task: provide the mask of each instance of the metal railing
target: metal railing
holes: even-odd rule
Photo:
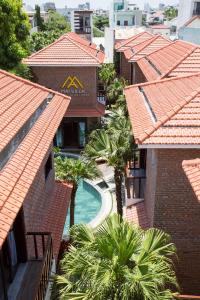
[[[81,28],[76,28],[75,31],[76,33],[81,34],[91,34],[91,27],[79,27]]]
[[[106,103],[106,92],[104,88],[104,85],[100,83],[98,83],[97,86],[97,101],[102,104],[105,105]]]
[[[33,251],[29,260],[35,261],[39,261],[39,259],[42,263],[42,268],[41,273],[37,280],[37,285],[36,283],[37,290],[32,292],[35,294],[34,299],[37,300],[41,300],[45,299],[45,296],[47,289],[50,277],[52,265],[53,257],[53,247],[51,234],[46,232],[27,232],[27,237],[32,239],[33,247]],[[29,243],[31,243],[31,240],[29,240]]]

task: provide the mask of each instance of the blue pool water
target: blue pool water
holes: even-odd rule
[[[101,196],[95,188],[86,182],[84,181],[80,181],[76,196],[75,207],[75,224],[85,224],[89,223],[92,219],[94,219],[100,210],[102,201],[101,200]],[[68,209],[68,214],[67,216],[65,225],[63,235],[68,235],[69,227],[69,211]]]

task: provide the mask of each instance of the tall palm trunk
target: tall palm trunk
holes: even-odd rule
[[[122,195],[122,184],[123,176],[122,172],[115,168],[114,173],[114,177],[116,189],[116,195],[117,207],[117,211],[120,216],[123,216],[123,205],[122,200],[123,202]]]
[[[70,211],[70,228],[74,225],[75,213],[75,200],[76,194],[78,187],[79,186],[75,183],[74,182],[72,191],[71,196]]]

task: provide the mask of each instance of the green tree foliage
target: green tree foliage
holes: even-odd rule
[[[113,115],[111,119],[107,121],[107,127],[102,129],[97,130],[92,133],[89,138],[89,141],[85,148],[85,155],[91,159],[95,160],[98,159],[102,159],[106,161],[108,165],[114,168],[114,175],[116,196],[117,206],[117,211],[122,217],[123,210],[122,185],[127,161],[130,157],[132,152],[133,143],[133,139],[131,133],[131,126],[129,120],[124,116],[123,112],[116,111]],[[115,119],[115,122],[112,121]]]
[[[92,180],[100,176],[101,175],[96,165],[93,161],[89,161],[85,160],[82,158],[79,159],[63,158],[59,156],[55,158],[55,162],[56,178],[62,180],[69,182],[67,183],[72,183],[73,187],[72,194],[71,193],[70,214],[70,227],[74,225],[74,218],[75,200],[76,194],[78,187],[79,181],[82,179],[88,179]]]
[[[60,14],[57,12],[51,10],[50,12],[49,10],[49,16],[47,22],[45,24],[46,30],[49,31],[57,30],[60,31],[70,31],[70,26],[65,17]]]
[[[41,6],[37,5],[35,7],[35,13],[34,18],[37,26],[40,31],[46,30],[45,29],[45,27],[43,17],[42,19],[40,11],[40,7]]]
[[[31,52],[35,52],[38,51],[52,43],[57,39],[63,34],[63,32],[58,30],[53,30],[51,31],[46,31],[33,33],[31,36],[30,49]]]
[[[117,215],[113,215],[106,220],[95,232],[89,227],[85,225],[74,226],[71,230],[71,234],[74,242],[68,253],[66,253],[61,263],[62,276],[56,276],[56,286],[54,292],[54,299],[67,300],[77,299],[82,300],[159,300],[170,300],[175,299],[176,295],[170,288],[178,289],[178,285],[173,267],[172,259],[176,253],[176,249],[169,235],[157,229],[150,229],[145,231],[123,220]]]
[[[25,12],[22,11],[22,0],[0,0],[0,22],[1,26],[0,31],[0,67],[5,69],[9,69],[15,67],[21,60],[23,58],[27,56],[29,47],[28,40],[30,26],[28,18]]]
[[[98,29],[97,27],[93,26],[93,36],[96,37],[104,37],[104,32]]]
[[[54,11],[49,11],[49,16],[48,21],[44,24],[45,26],[45,31],[41,31],[36,33],[33,33],[30,38],[30,51],[33,52],[39,51],[41,49],[47,46],[53,42],[57,39],[63,34],[70,31],[70,25],[65,18],[65,17]]]
[[[119,78],[115,78],[111,84],[107,87],[107,97],[109,105],[114,104],[118,101],[119,97],[123,95],[123,89],[124,89],[126,85],[126,81],[122,78],[118,79]]]
[[[24,78],[28,80],[32,80],[33,79],[33,75],[30,67],[24,64],[20,63],[17,66],[11,70],[10,71],[10,72],[15,74],[16,75]]]
[[[178,9],[172,6],[171,6],[167,8],[166,8],[164,13],[166,18],[169,20],[173,20],[172,19],[177,17],[178,13]]]
[[[105,26],[106,27],[109,27],[109,19],[108,17],[100,16],[96,16],[98,17],[94,17],[93,22],[94,26],[99,29],[99,30],[104,31]]]

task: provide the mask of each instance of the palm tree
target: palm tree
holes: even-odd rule
[[[115,78],[113,82],[108,86],[107,91],[107,96],[109,103],[109,105],[116,103],[119,97],[123,94],[123,90],[126,85],[126,81],[122,78],[118,79],[119,78]]]
[[[100,176],[100,172],[96,165],[97,164],[92,161],[87,161],[82,158],[79,159],[65,158],[59,156],[55,158],[55,166],[56,178],[62,180],[66,181],[73,184],[72,195],[71,193],[70,214],[70,226],[71,228],[74,224],[74,220],[75,200],[76,194],[78,187],[78,185],[81,179],[89,179],[91,180],[96,178]]]
[[[107,87],[109,86],[116,76],[116,72],[114,66],[114,64],[103,64],[101,68],[100,69],[99,74],[99,78],[104,85],[105,90],[107,91]]]
[[[114,176],[116,191],[117,211],[122,217],[123,213],[123,207],[122,190],[123,176],[126,166],[127,158],[131,152],[131,135],[124,134],[120,131],[114,129],[109,128],[108,130],[103,129],[94,131],[91,135],[88,143],[85,149],[85,155],[92,159],[97,160],[95,159],[101,158],[106,161],[108,165],[114,167]]]
[[[150,229],[146,231],[124,221],[117,215],[111,215],[95,232],[86,225],[80,225],[72,227],[71,234],[74,241],[68,253],[66,253],[61,263],[62,276],[56,276],[55,299],[65,300],[69,299],[90,300],[165,300],[175,299],[176,294],[172,292],[169,287],[177,290],[178,286],[172,262],[172,259],[176,252],[176,248],[172,243],[169,235],[157,229]]]

